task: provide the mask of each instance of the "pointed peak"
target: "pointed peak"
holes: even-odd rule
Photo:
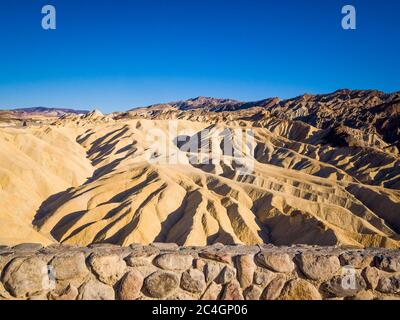
[[[97,109],[94,109],[85,115],[83,116],[86,118],[95,118],[104,117],[103,113]]]

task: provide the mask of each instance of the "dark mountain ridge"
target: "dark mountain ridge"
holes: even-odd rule
[[[273,117],[283,120],[300,121],[326,131],[329,136],[328,140],[336,145],[354,146],[354,135],[367,137],[360,140],[371,140],[381,139],[391,147],[395,147],[400,151],[400,92],[386,93],[376,90],[358,90],[343,89],[327,94],[306,94],[289,99],[282,100],[276,97],[252,102],[245,102],[229,99],[221,99],[206,97],[199,97],[189,100],[153,105],[145,108],[133,109],[116,117],[126,116],[160,118],[167,118],[171,117],[184,118],[224,114],[221,119],[228,117],[240,120],[260,120]]]
[[[78,110],[67,108],[58,108],[38,107],[32,107],[28,108],[18,108],[9,110],[7,111],[11,111],[21,113],[26,113],[33,114],[31,113],[50,114],[54,114],[54,113],[60,116],[67,113],[78,114],[86,114],[90,111],[86,110]]]

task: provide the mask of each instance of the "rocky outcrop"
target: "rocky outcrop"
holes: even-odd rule
[[[342,89],[331,93],[314,95],[310,94],[305,94],[294,98],[282,100],[276,97],[264,99],[259,101],[243,102],[230,99],[218,99],[206,97],[198,97],[190,100],[153,105],[146,108],[137,108],[124,113],[115,114],[116,118],[144,116],[154,119],[170,117],[194,119],[199,120],[207,113],[207,118],[220,119],[220,114],[225,113],[221,118],[240,120],[244,119],[259,120],[269,117],[274,117],[278,119],[300,121],[326,131],[321,137],[323,142],[333,146],[346,147],[364,147],[375,148],[385,152],[398,154],[400,146],[400,133],[399,129],[400,113],[400,92],[386,93],[375,90],[354,90]]]
[[[56,245],[45,247],[29,244],[12,247],[2,246],[0,253],[0,299],[97,300],[151,300],[155,299],[182,300],[194,299],[211,300],[301,300],[346,299],[362,300],[379,299],[400,299],[400,272],[399,267],[400,251],[384,249],[363,249],[298,245],[289,247],[276,247],[271,245],[249,246],[225,246],[218,244],[206,247],[179,247],[173,244],[155,244],[147,246],[135,245],[124,247],[107,244],[99,244],[83,247]]]

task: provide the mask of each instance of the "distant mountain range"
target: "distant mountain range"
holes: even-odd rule
[[[376,90],[356,90],[342,89],[326,94],[305,94],[294,98],[282,100],[278,96],[257,101],[245,102],[232,99],[224,99],[200,96],[200,97],[180,101],[151,105],[147,107],[130,109],[126,112],[117,112],[110,114],[111,118],[122,118],[126,116],[161,118],[170,117],[169,113],[180,114],[178,118],[192,118],[201,114],[210,114],[248,110],[247,116],[254,120],[258,117],[264,117],[261,113],[267,112],[271,116],[281,119],[300,121],[321,129],[331,130],[332,143],[336,145],[348,145],[348,140],[352,140],[354,136],[354,129],[359,130],[358,134],[365,135],[374,140],[378,137],[384,140],[388,146],[395,146],[400,150],[400,92],[386,93]],[[69,114],[74,115],[89,114],[89,110],[79,110],[60,108],[32,107],[34,108],[21,108],[0,112],[0,117],[24,118],[32,116],[59,117]]]
[[[367,135],[360,140],[370,139],[375,140],[377,137],[384,140],[389,146],[396,146],[400,151],[400,92],[386,93],[376,90],[356,90],[342,89],[328,94],[305,94],[294,98],[282,100],[276,97],[252,102],[245,102],[229,99],[220,99],[205,97],[199,97],[187,100],[154,105],[144,108],[133,109],[118,116],[149,117],[153,119],[171,117],[192,119],[219,113],[226,113],[229,118],[235,117],[240,119],[257,120],[265,118],[267,112],[269,117],[273,117],[284,120],[299,121],[321,129],[328,130],[333,144],[338,145],[348,145],[350,140],[354,139],[355,129],[359,135]],[[246,111],[246,117],[236,115],[240,111]]]
[[[289,106],[293,107],[299,103],[304,105],[312,103],[316,107],[323,104],[337,104],[343,101],[350,100],[352,104],[356,103],[360,106],[364,106],[369,107],[376,104],[378,101],[382,103],[389,102],[393,102],[398,103],[400,99],[400,92],[386,93],[376,90],[359,90],[341,89],[334,92],[326,94],[304,94],[294,98],[286,99],[281,99],[278,97],[272,97],[261,100],[244,102],[232,99],[224,99],[200,96],[192,99],[171,102],[151,105],[145,108],[155,110],[170,107],[180,110],[196,110],[200,109],[209,112],[218,112],[243,110],[255,107],[261,107],[271,109],[275,109],[280,107],[285,109]],[[134,111],[139,108],[133,108],[128,111]]]
[[[232,99],[223,99],[217,98],[200,96],[192,99],[171,102],[163,104],[157,104],[146,107],[148,109],[160,109],[170,107],[183,111],[188,110],[203,110],[209,112],[217,112],[232,111],[243,110],[251,108],[257,106],[267,106],[271,104],[277,103],[282,100],[276,97],[272,98],[268,98],[263,100],[251,102],[244,102]],[[138,108],[135,108],[128,111],[133,111],[138,110]]]
[[[50,114],[56,114],[60,116],[67,113],[78,114],[86,114],[90,111],[86,110],[79,110],[64,108],[57,108],[37,107],[34,107],[30,108],[19,108],[10,110],[10,111],[22,113],[26,113],[33,114],[31,113]]]

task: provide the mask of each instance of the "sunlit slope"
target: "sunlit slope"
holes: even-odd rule
[[[127,245],[133,243],[149,243],[155,241],[175,242],[182,245],[203,245],[216,242],[253,244],[269,242],[276,244],[306,243],[311,244],[398,247],[400,227],[399,156],[368,147],[335,147],[325,144],[326,132],[302,122],[266,117],[257,121],[211,119],[204,115],[195,119],[182,119],[177,121],[179,135],[201,137],[199,144],[207,143],[208,136],[225,129],[249,128],[253,134],[254,155],[253,159],[254,171],[242,173],[238,169],[238,163],[218,145],[220,160],[210,164],[199,164],[192,160],[207,157],[201,149],[187,151],[180,147],[168,118],[179,118],[176,113],[162,119],[119,119],[115,121],[76,123],[76,119],[61,120],[56,126],[81,131],[76,138],[77,143],[86,150],[88,158],[95,168],[93,176],[84,183],[67,190],[43,204],[36,216],[35,223],[42,234],[49,234],[60,242],[84,245],[96,242],[109,242]],[[148,158],[152,143],[149,138],[156,130],[165,134],[165,150],[153,154],[150,163]],[[233,130],[224,134],[223,139],[232,140]],[[171,158],[180,160],[178,164],[171,164]]]
[[[81,184],[92,175],[93,169],[90,162],[86,157],[85,150],[75,142],[74,133],[60,129],[47,127],[21,128],[20,129],[6,128],[0,129],[0,182],[1,186],[0,193],[0,244],[13,244],[23,242],[36,242],[49,243],[54,241],[33,229],[32,222],[35,214],[45,200],[57,193]]]

